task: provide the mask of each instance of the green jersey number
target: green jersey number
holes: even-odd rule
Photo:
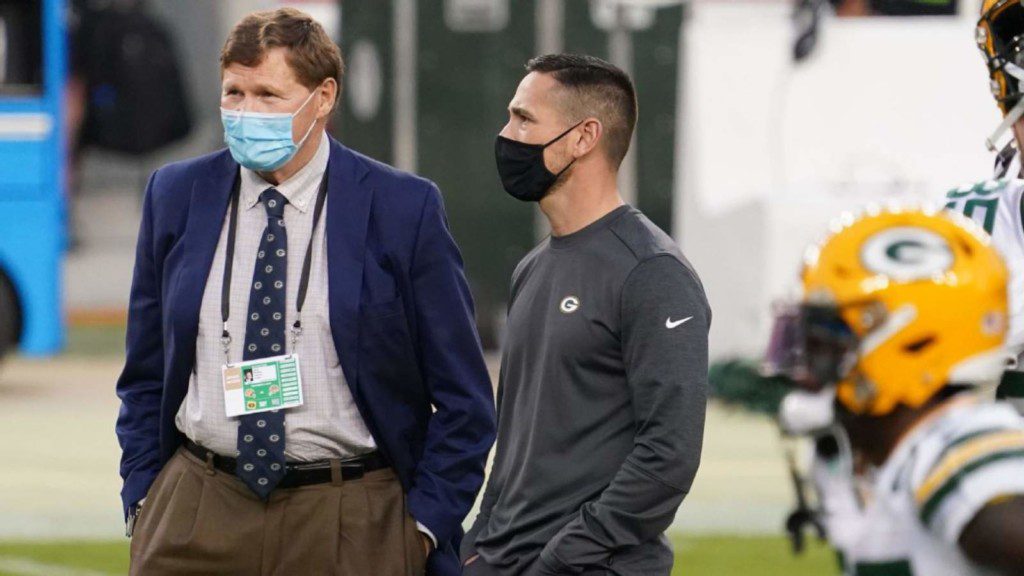
[[[976,199],[970,199],[963,203],[962,211],[958,206],[959,202],[953,201],[946,204],[946,208],[958,212],[962,212],[964,216],[972,219],[984,228],[987,233],[991,235],[993,231],[998,204],[998,198],[986,199],[988,200]],[[983,210],[979,215],[978,211],[979,209]]]
[[[991,235],[994,228],[999,199],[998,192],[1005,188],[1007,182],[1003,180],[982,182],[970,187],[962,187],[949,192],[947,196],[948,202],[945,207],[950,210],[962,213],[966,217],[970,218],[983,227],[986,232]]]

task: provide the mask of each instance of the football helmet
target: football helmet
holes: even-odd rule
[[[1024,105],[1021,98],[1024,81],[1024,7],[1021,0],[983,0],[975,37],[989,70],[991,91],[1004,115],[1004,121],[986,142],[993,151],[997,150],[998,141],[1011,126],[1024,115]]]
[[[948,384],[976,385],[997,379],[1003,367],[1003,345],[1007,327],[1007,268],[985,234],[976,224],[958,215],[942,211],[902,208],[872,208],[858,218],[849,213],[833,224],[830,237],[808,250],[801,273],[803,294],[798,304],[776,311],[776,320],[765,364],[771,372],[787,374],[804,389],[819,391],[834,387],[837,401],[854,414],[885,416],[899,406],[920,407]]]

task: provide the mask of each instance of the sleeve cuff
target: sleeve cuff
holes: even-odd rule
[[[418,530],[429,538],[433,544],[435,550],[438,548],[438,543],[436,538],[432,532],[424,525],[417,520],[416,525]]]

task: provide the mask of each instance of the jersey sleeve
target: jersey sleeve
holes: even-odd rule
[[[967,524],[988,504],[1001,499],[1024,494],[1024,428],[995,428],[971,433],[953,440],[938,456],[919,482],[915,483],[914,500],[919,518],[927,528],[943,541],[955,546]]]

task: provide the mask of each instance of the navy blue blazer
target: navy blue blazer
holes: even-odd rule
[[[482,485],[486,458],[495,436],[495,413],[492,389],[475,326],[473,302],[463,271],[462,257],[448,230],[440,194],[434,183],[392,168],[350,150],[331,139],[326,230],[331,331],[340,362],[359,411],[405,488],[409,512],[435,535],[440,545],[428,562],[428,574],[446,576],[461,573],[456,553],[462,536],[461,524]],[[201,302],[238,168],[227,150],[166,166],[153,173],[146,191],[130,299],[126,364],[116,386],[122,404],[115,428],[123,452],[120,469],[124,482],[122,498],[126,510],[144,497],[158,473],[184,440],[173,420],[185,396],[193,366]]]

